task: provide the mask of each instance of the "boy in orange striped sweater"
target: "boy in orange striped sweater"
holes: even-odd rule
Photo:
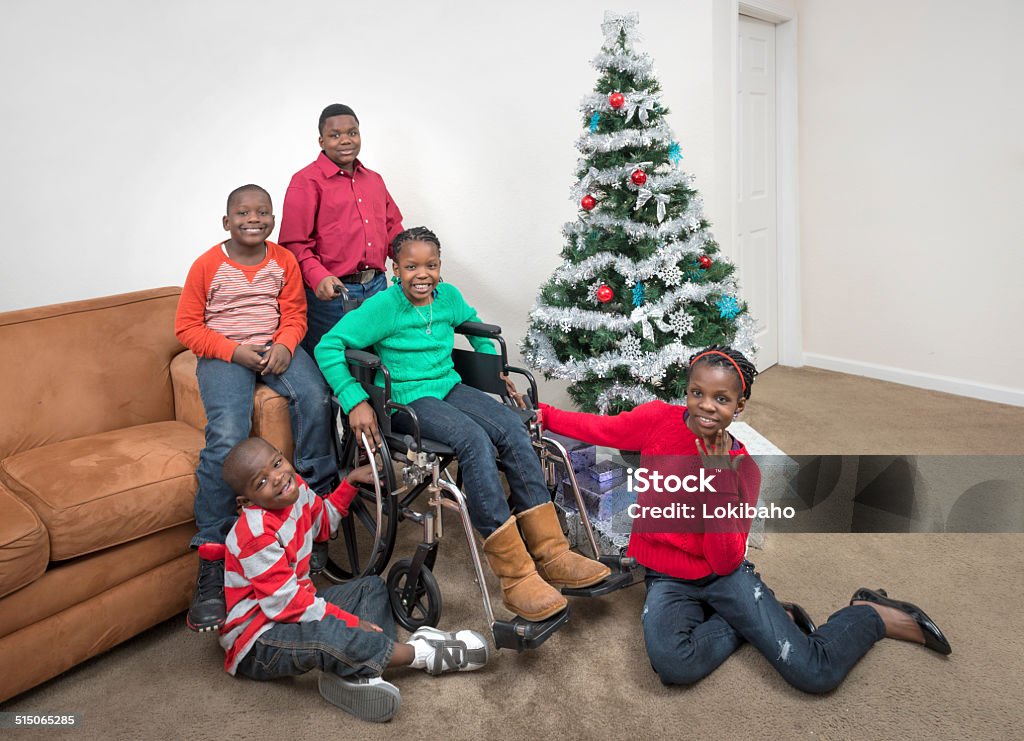
[[[197,379],[207,417],[206,442],[197,470],[198,486],[194,509],[198,531],[191,544],[199,549],[200,565],[196,588],[186,622],[193,631],[210,631],[222,626],[225,619],[224,576],[224,542],[237,517],[235,494],[222,477],[222,465],[232,447],[250,436],[254,386],[259,379],[288,400],[295,445],[295,465],[312,489],[326,494],[336,482],[338,470],[331,437],[330,391],[311,358],[298,346],[306,333],[306,305],[302,280],[294,255],[268,239],[275,225],[271,197],[262,187],[249,184],[230,193],[222,226],[231,236],[202,254],[190,268],[179,302],[174,328],[178,339],[198,356]]]

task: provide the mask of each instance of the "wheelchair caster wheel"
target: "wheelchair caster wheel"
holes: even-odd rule
[[[397,623],[411,632],[423,626],[435,626],[439,623],[442,607],[442,601],[440,589],[433,574],[426,566],[421,567],[418,580],[413,589],[409,589],[409,578],[412,559],[406,558],[396,562],[389,571],[386,582],[392,610]]]

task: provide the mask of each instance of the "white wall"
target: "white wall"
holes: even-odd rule
[[[0,13],[0,214],[4,230],[0,311],[179,283],[195,255],[224,236],[219,222],[227,192],[243,182],[260,182],[280,204],[290,174],[316,157],[316,116],[327,102],[353,104],[364,123],[364,162],[384,175],[409,224],[430,224],[445,242],[445,273],[516,346],[538,286],[559,262],[561,224],[576,213],[567,196],[577,155],[572,143],[582,128],[575,108],[597,78],[588,61],[599,50],[603,9],[640,10],[643,50],[653,55],[673,126],[724,250],[731,250],[732,177],[731,82],[736,0],[618,0],[599,6],[581,0],[483,5],[469,1],[342,4],[321,0],[151,4],[106,0],[86,5],[66,0],[8,0]],[[778,7],[798,10],[803,341],[809,363],[972,393],[1024,400],[1016,369],[1024,364],[1016,326],[1024,315],[1020,236],[1015,217],[1022,199],[1021,57],[1011,33],[1022,26],[1024,2],[985,0],[972,4],[931,1],[777,0]]]
[[[3,76],[0,196],[6,240],[0,311],[182,282],[190,263],[200,252],[224,237],[220,224],[226,194],[237,185],[254,181],[271,190],[278,212],[289,177],[317,156],[316,121],[322,106],[335,101],[351,104],[362,120],[364,163],[383,174],[409,225],[429,224],[443,240],[446,279],[459,285],[484,318],[502,324],[513,347],[519,343],[537,289],[559,263],[562,223],[577,213],[567,196],[578,154],[572,144],[583,128],[576,108],[598,78],[588,61],[600,50],[603,4],[529,0],[508,5],[457,0],[446,2],[341,3],[324,1],[182,2],[155,4],[106,0],[95,3],[19,1],[5,3],[0,33],[0,69]],[[607,7],[640,11],[643,50],[653,55],[687,170],[697,175],[699,188],[711,187],[714,129],[711,101],[711,0],[628,0]]]
[[[1024,314],[1024,253],[1020,218],[1024,201],[1024,103],[1024,54],[1017,38],[1024,23],[1024,4],[1016,0],[981,0],[969,3],[946,0],[805,0],[799,2],[800,170],[804,347],[810,364],[1024,405],[1024,345],[1018,339]]]

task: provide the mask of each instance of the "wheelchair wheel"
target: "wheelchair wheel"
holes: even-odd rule
[[[328,561],[323,571],[324,576],[333,582],[340,583],[364,576],[380,574],[390,560],[397,536],[398,508],[396,498],[392,493],[397,487],[388,449],[383,443],[372,455],[381,479],[379,507],[376,488],[372,485],[358,484],[357,494],[350,504],[348,516],[342,520],[337,536],[330,541]],[[368,452],[360,445],[356,445],[351,435],[346,435],[344,448],[340,457],[342,471],[346,471],[369,462]]]
[[[440,589],[432,572],[425,565],[421,568],[412,599],[406,604],[402,598],[408,584],[412,559],[406,558],[396,562],[389,571],[386,581],[392,610],[397,623],[408,630],[413,631],[426,625],[435,626],[439,623],[442,607],[442,601]]]

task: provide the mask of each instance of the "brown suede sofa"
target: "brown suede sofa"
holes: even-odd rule
[[[173,323],[180,288],[169,287],[0,314],[0,343],[7,355],[0,371],[0,702],[32,687],[188,608],[197,565],[188,543],[195,531],[192,509],[196,486],[194,472],[203,443],[204,414],[195,377],[195,358],[174,338]],[[291,455],[291,436],[286,400],[260,384],[254,409],[254,430]]]

